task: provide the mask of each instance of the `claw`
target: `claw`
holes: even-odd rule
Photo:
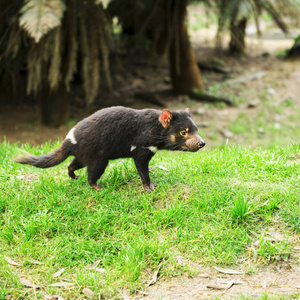
[[[145,192],[153,193],[151,192],[153,192],[155,188],[153,184],[151,182],[150,185],[144,184],[144,188]]]
[[[99,185],[95,184],[92,184],[91,187],[96,190],[101,190],[102,189],[102,185],[98,184]]]

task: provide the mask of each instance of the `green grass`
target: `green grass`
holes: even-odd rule
[[[206,266],[221,265],[243,268],[239,263],[245,257],[258,263],[268,263],[276,260],[291,259],[293,245],[288,238],[300,234],[300,176],[300,145],[296,144],[283,148],[278,147],[265,150],[260,149],[252,150],[239,147],[226,147],[194,153],[168,152],[158,152],[150,164],[152,182],[158,187],[153,194],[144,193],[141,183],[131,159],[117,160],[111,162],[100,181],[106,187],[100,191],[93,190],[88,185],[85,170],[80,170],[80,180],[71,180],[67,175],[67,167],[69,160],[56,167],[44,170],[17,164],[10,160],[19,153],[19,147],[4,142],[0,147],[0,299],[26,299],[41,299],[45,295],[60,295],[66,299],[84,299],[83,288],[90,288],[97,297],[118,298],[123,288],[133,292],[144,287],[150,280],[154,271],[161,266],[160,277],[174,276],[186,271],[192,274],[193,270],[187,266],[180,266],[175,258],[178,253],[187,259]],[[58,146],[59,142],[34,148],[29,145],[23,147],[26,151],[36,154],[45,153]],[[266,238],[271,227],[284,235],[285,240],[272,242]],[[41,286],[41,289],[26,288],[19,281],[21,276]],[[48,285],[60,281],[75,283],[72,287],[52,287]],[[84,268],[99,259],[98,267],[106,273]],[[259,247],[254,255],[251,244],[260,239]],[[59,278],[53,278],[53,274],[62,268],[66,270]],[[7,263],[5,255],[21,265],[13,266]],[[30,259],[41,261],[40,265],[32,263]]]
[[[229,129],[238,139],[230,143],[239,143],[251,145],[253,147],[274,147],[275,145],[284,146],[288,145],[291,141],[298,141],[299,137],[298,123],[300,110],[291,100],[283,101],[277,105],[268,100],[265,100],[263,109],[256,114],[255,117],[251,116],[247,116],[247,112],[240,112],[236,119],[229,124]]]

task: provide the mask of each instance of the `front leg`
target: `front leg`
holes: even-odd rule
[[[151,192],[155,191],[154,190],[154,185],[151,183],[149,173],[149,162],[153,155],[154,154],[150,153],[146,152],[148,153],[138,155],[138,156],[133,157],[138,172],[141,178],[144,188],[144,189],[146,193],[148,189]]]

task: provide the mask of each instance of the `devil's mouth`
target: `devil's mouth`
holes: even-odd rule
[[[182,146],[181,149],[183,151],[196,152],[201,148],[203,147],[199,146],[195,147]]]

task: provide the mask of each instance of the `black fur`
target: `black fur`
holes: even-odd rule
[[[74,137],[77,143],[72,143],[71,139],[66,138],[60,147],[54,150],[53,152],[43,156],[31,156],[19,157],[15,161],[20,163],[27,164],[42,168],[46,168],[51,167],[60,163],[71,155],[75,157],[68,168],[69,176],[74,179],[76,176],[74,171],[87,166],[88,174],[88,182],[94,188],[98,188],[97,181],[103,173],[110,159],[130,157],[134,159],[135,164],[143,183],[145,190],[153,191],[154,187],[150,181],[148,163],[155,153],[154,148],[161,149],[189,151],[197,151],[205,145],[204,141],[201,139],[197,132],[197,128],[187,111],[160,111],[152,109],[137,110],[123,107],[112,107],[100,110],[79,122],[74,128]]]

